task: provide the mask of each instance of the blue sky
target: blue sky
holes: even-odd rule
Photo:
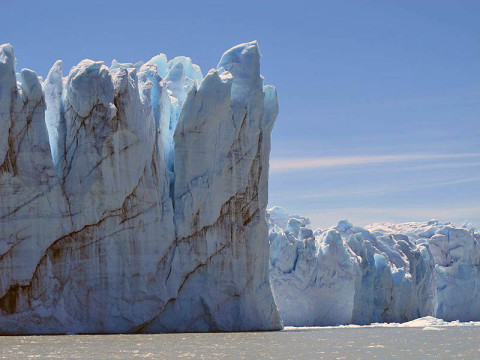
[[[279,93],[280,110],[272,140],[270,191],[270,205],[285,206],[290,212],[309,216],[315,226],[327,227],[342,217],[360,225],[378,221],[398,221],[438,219],[461,223],[466,220],[480,226],[480,20],[480,4],[478,0],[318,1],[140,1],[0,1],[0,42],[14,44],[19,69],[23,67],[31,68],[44,77],[56,59],[64,60],[64,72],[84,58],[103,60],[108,64],[115,58],[121,62],[146,60],[161,51],[169,56],[187,55],[200,65],[205,73],[216,64],[224,51],[236,44],[257,39],[263,55],[262,71],[267,83],[275,85]]]

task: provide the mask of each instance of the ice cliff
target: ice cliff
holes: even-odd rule
[[[433,220],[428,222],[408,223],[396,225],[387,223],[372,224],[364,228],[356,227],[344,219],[330,229],[312,231],[309,227],[309,220],[301,216],[288,214],[285,209],[275,207],[267,211],[270,233],[270,277],[275,300],[285,325],[302,326],[347,324],[367,324],[377,322],[403,322],[426,316],[434,316],[449,321],[458,320],[463,321],[480,320],[480,234],[469,227],[460,228]]]
[[[109,68],[102,62],[84,60],[63,76],[61,60],[56,62],[43,83],[33,71],[26,69],[16,74],[13,47],[2,44],[0,51],[0,334],[157,332],[178,331],[266,330],[282,328],[270,288],[268,264],[269,249],[267,224],[265,220],[270,136],[278,110],[275,88],[264,85],[260,70],[260,53],[256,41],[239,45],[224,53],[218,65],[204,77],[199,67],[185,56],[169,60],[161,53],[145,63],[136,64],[113,62]]]

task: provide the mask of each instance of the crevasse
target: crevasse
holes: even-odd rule
[[[256,41],[239,45],[225,52],[218,66],[203,77],[199,67],[185,56],[168,61],[163,53],[144,63],[122,64],[114,61],[109,68],[102,63],[84,59],[63,78],[61,61],[56,62],[42,85],[33,70],[22,70],[17,84],[13,48],[7,44],[0,48],[0,334],[95,333],[280,329],[281,323],[270,288],[268,268],[269,247],[265,212],[268,196],[267,190],[270,136],[278,109],[275,90],[270,86],[264,87],[260,71],[260,53]]]
[[[318,326],[348,324],[365,324],[385,322],[404,322],[431,315],[449,321],[457,320],[466,321],[480,320],[480,234],[467,226],[459,227],[436,221],[406,223],[402,224],[380,223],[369,225],[364,228],[354,226],[346,220],[339,221],[333,228],[311,231],[308,218],[296,215],[289,215],[284,208],[274,207],[266,211],[270,230],[270,278],[276,302],[285,325],[304,326]]]

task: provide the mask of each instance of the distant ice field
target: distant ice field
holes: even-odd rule
[[[431,317],[426,317],[402,324],[375,324],[367,326],[348,326],[299,328],[289,327],[282,331],[271,332],[219,333],[191,333],[144,335],[77,335],[55,336],[0,336],[0,359],[194,359],[303,359],[307,358],[322,359],[474,359],[480,358],[480,323],[445,322]]]

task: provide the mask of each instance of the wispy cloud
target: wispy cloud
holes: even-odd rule
[[[453,185],[465,183],[476,182],[480,181],[480,177],[472,177],[470,178],[460,179],[449,181],[444,182],[434,183],[430,185],[427,185],[424,187],[446,186],[451,185]]]
[[[456,159],[475,158],[480,157],[480,153],[461,153],[457,154],[405,154],[389,155],[367,156],[348,156],[307,158],[303,157],[293,158],[272,159],[270,163],[270,172],[284,172],[302,170],[325,168],[353,166],[359,165],[382,164],[407,162],[430,161],[452,159]]]
[[[403,171],[416,171],[437,170],[449,169],[468,168],[473,168],[480,167],[480,162],[476,161],[472,162],[462,162],[455,161],[451,162],[442,162],[438,163],[424,164],[412,166],[405,166],[400,169]]]

